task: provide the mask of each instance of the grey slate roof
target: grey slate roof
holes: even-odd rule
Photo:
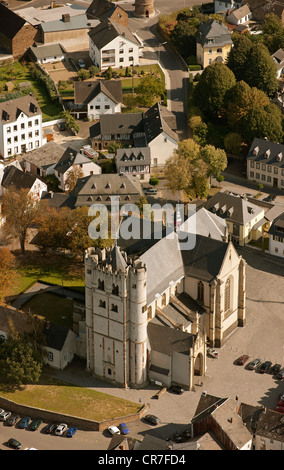
[[[224,240],[227,234],[227,228],[226,221],[220,217],[213,213],[203,207],[201,207],[196,213],[192,215],[181,225],[180,230],[187,232],[195,233],[220,240]]]
[[[158,103],[156,103],[148,110],[143,114],[143,124],[146,137],[147,143],[149,143],[157,137],[163,130],[170,137],[177,142],[179,140],[177,134],[172,129],[169,125],[167,121],[171,122],[173,125],[173,118],[170,113],[165,111],[163,106]]]
[[[208,199],[203,205],[204,208],[208,210],[213,212],[219,216],[227,220],[241,225],[245,225],[263,211],[264,209],[250,202],[244,197],[224,192],[218,192],[213,196]]]
[[[71,167],[74,165],[81,165],[85,164],[90,163],[93,161],[85,155],[82,154],[78,152],[70,147],[68,147],[65,151],[60,159],[54,168],[58,173],[63,174]]]
[[[174,352],[185,355],[190,356],[190,349],[194,343],[195,335],[190,334],[177,329],[167,327],[159,324],[155,318],[148,323],[147,327],[147,331],[150,344],[153,350],[169,356]]]
[[[28,95],[21,97],[15,99],[3,102],[0,103],[0,120],[5,121],[4,123],[13,122],[17,119],[21,112],[25,113],[29,118],[35,115],[42,114],[41,110],[37,101],[34,97]]]
[[[150,165],[151,159],[150,151],[149,147],[140,147],[138,148],[134,148],[120,149],[117,150],[116,159],[116,164],[117,168],[124,167],[135,164],[140,165]]]
[[[60,351],[61,351],[67,338],[69,331],[70,330],[66,327],[47,322],[46,321],[43,331],[44,336],[45,334],[46,342],[46,346],[53,349]]]
[[[284,169],[284,145],[279,143],[271,142],[265,139],[255,138],[252,143],[247,156],[247,160],[253,160],[254,162],[263,163]],[[266,158],[266,152],[270,153]]]
[[[51,166],[56,164],[60,159],[66,150],[65,148],[53,141],[48,142],[40,148],[28,153],[23,156],[24,160],[29,162],[39,168],[45,169]]]
[[[101,115],[99,122],[90,127],[90,137],[95,138],[101,135],[115,135],[128,134],[133,135],[134,132],[138,132],[142,130],[142,113],[118,113],[113,115],[109,114],[105,114]]]
[[[99,204],[104,204],[108,206],[111,204],[111,198],[115,196],[120,196],[119,204],[121,205],[138,202],[143,194],[141,185],[137,178],[125,174],[121,175],[115,174],[100,174],[98,175],[91,175],[83,178],[79,178],[75,187],[71,192],[70,195],[76,197],[76,206],[81,206],[83,205],[90,206],[96,203]]]
[[[116,7],[112,1],[108,0],[93,0],[88,8],[86,14],[90,17],[99,18],[110,11],[113,12]]]
[[[37,178],[29,173],[23,172],[13,165],[11,165],[5,168],[3,177],[2,182],[2,186],[6,189],[10,189],[15,188],[16,190],[27,189],[31,189],[33,185]]]
[[[231,37],[231,34],[227,27],[221,22],[215,20],[211,20],[205,23],[201,23],[199,27],[197,32],[196,41],[202,45],[202,47],[207,47],[209,48],[213,46],[218,46],[222,47],[228,44],[233,44]],[[208,43],[208,39],[213,39],[213,44]]]
[[[93,42],[99,50],[108,44],[117,37],[121,36],[135,44],[140,46],[140,42],[138,40],[128,28],[121,25],[117,23],[110,21],[103,21],[94,28],[92,28],[88,33]]]
[[[122,91],[121,80],[95,80],[93,81],[80,81],[74,82],[74,100],[75,104],[87,104],[101,92],[111,99],[115,103],[123,103],[123,98]]]
[[[269,230],[269,234],[273,236],[277,236],[281,238],[283,241],[284,237],[284,212],[276,218],[273,222]]]
[[[44,33],[52,32],[67,31],[85,29],[90,29],[91,27],[95,27],[99,24],[99,20],[92,20],[88,19],[86,14],[79,15],[70,17],[70,21],[66,22],[61,19],[52,21],[45,23],[40,23],[40,27]]]
[[[40,46],[35,46],[37,47],[31,46],[30,49],[31,53],[33,54],[36,59],[42,59],[50,57],[53,57],[65,54],[67,52],[61,44],[54,43],[56,44],[51,44]]]

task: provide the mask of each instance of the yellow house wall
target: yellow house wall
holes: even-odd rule
[[[209,61],[211,58],[211,63],[215,62],[217,57],[222,56],[224,62],[226,61],[228,54],[230,51],[232,46],[229,44],[221,48],[220,47],[216,47],[213,45],[210,47],[202,48],[201,44],[197,44],[196,54],[197,56],[197,63],[201,65],[205,68],[209,65]],[[222,52],[217,52],[217,49],[222,49]],[[209,48],[213,52],[209,53]]]

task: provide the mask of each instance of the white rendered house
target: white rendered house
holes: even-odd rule
[[[141,42],[138,37],[133,34],[129,29],[117,23],[109,22],[101,22],[99,25],[89,31],[90,44],[89,51],[89,55],[94,64],[99,67],[100,70],[106,70],[109,66],[115,69],[139,65],[139,59],[140,51],[143,47]]]
[[[269,233],[269,253],[272,255],[278,256],[282,258],[284,258],[284,212],[274,220],[270,228]]]
[[[4,159],[33,150],[42,146],[43,142],[42,131],[42,113],[36,99],[28,95],[1,103],[0,104],[0,153]]]

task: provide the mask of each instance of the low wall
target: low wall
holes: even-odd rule
[[[86,431],[102,431],[115,424],[116,426],[122,422],[129,423],[141,419],[146,413],[151,406],[148,404],[142,406],[138,413],[100,422],[95,421],[69,415],[54,412],[43,409],[31,407],[16,403],[0,396],[0,407],[15,414],[22,416],[28,416],[33,419],[40,418],[46,423],[50,422],[65,423],[69,426],[76,426],[78,429]]]

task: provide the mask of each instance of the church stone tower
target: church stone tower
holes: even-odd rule
[[[135,9],[134,14],[136,17],[143,18],[150,18],[154,16],[155,14],[154,4],[154,0],[135,0]]]
[[[147,296],[146,292],[147,272],[145,265],[138,259],[134,261],[130,259],[115,245],[112,249],[96,250],[90,247],[85,253],[85,287],[87,362],[87,369],[97,377],[126,388],[130,386],[136,388],[143,388],[147,383]]]

